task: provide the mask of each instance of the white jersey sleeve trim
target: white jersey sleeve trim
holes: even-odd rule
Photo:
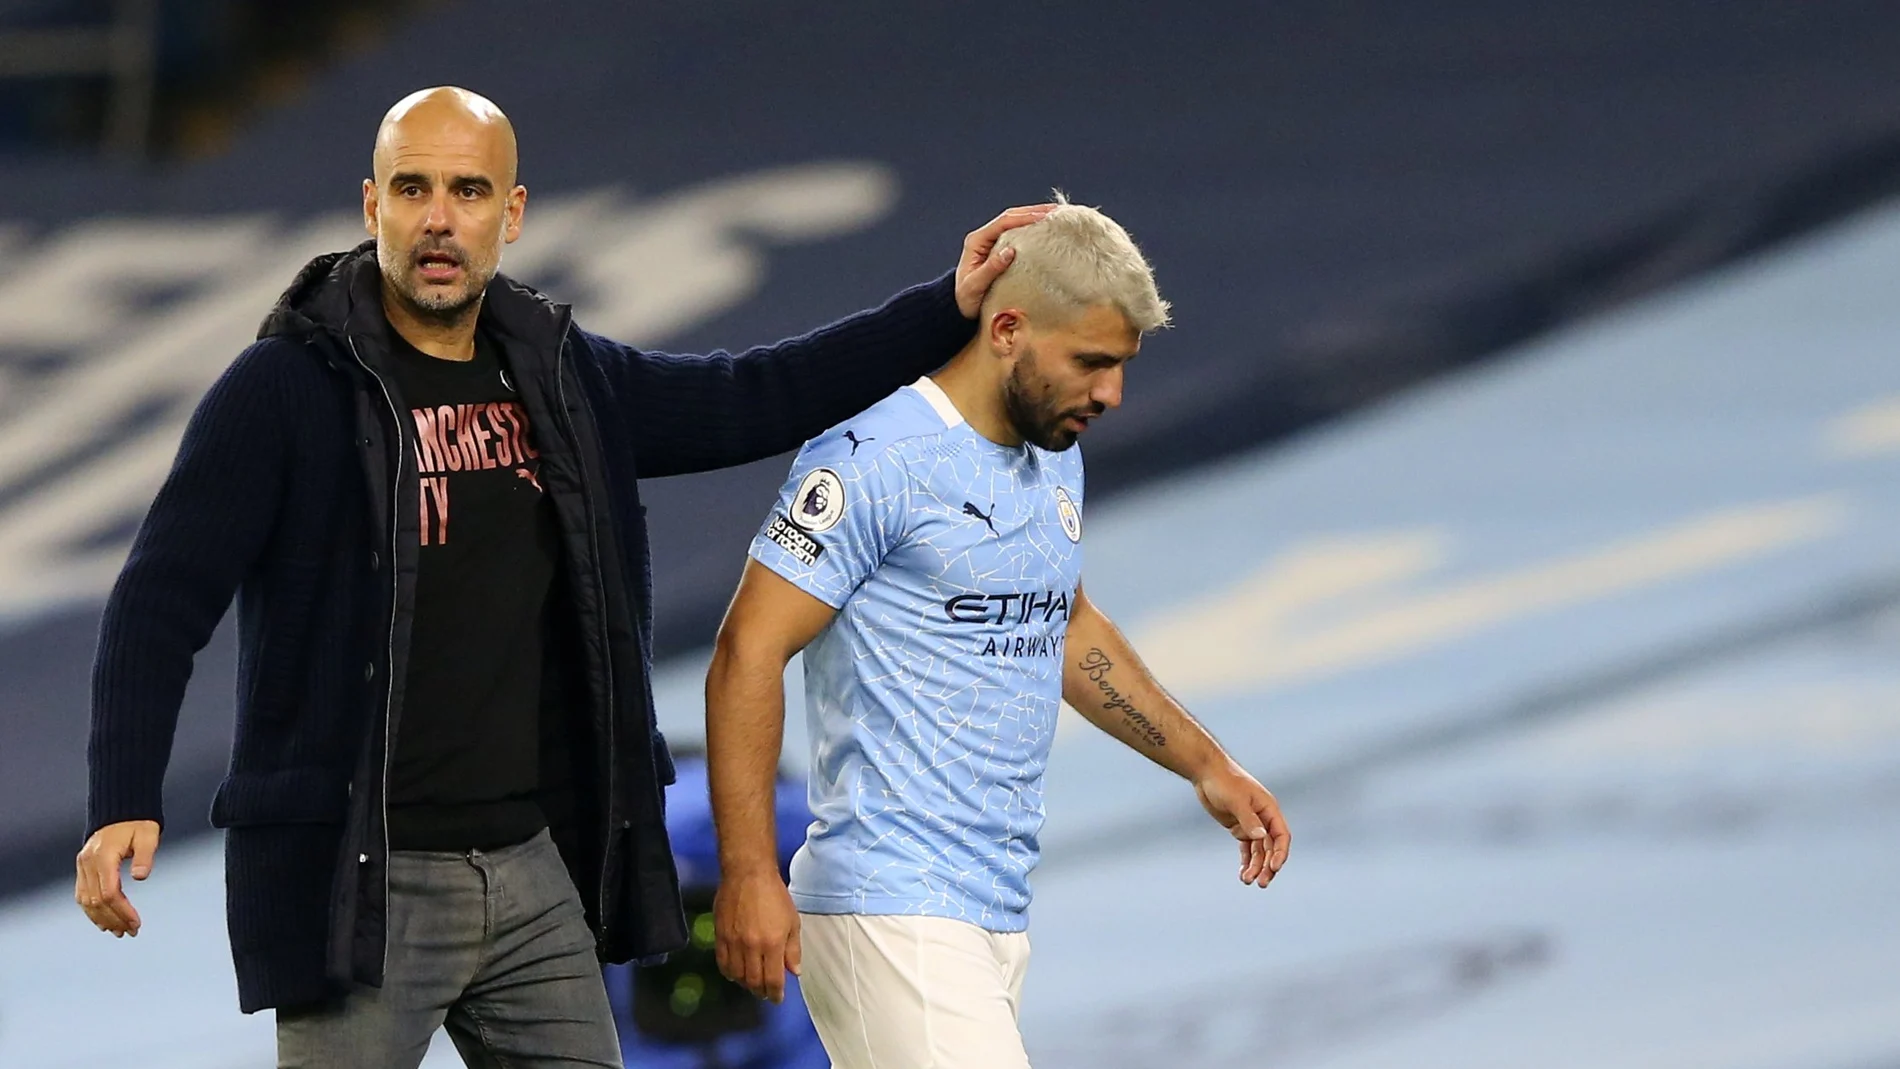
[[[940,386],[928,376],[923,376],[910,386],[925,399],[944,422],[947,429],[956,427],[964,422],[962,415]]]

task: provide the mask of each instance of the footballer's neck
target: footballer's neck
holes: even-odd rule
[[[975,338],[943,368],[930,376],[944,392],[971,428],[986,438],[1001,445],[1015,447],[1023,445],[1023,440],[1008,417],[1002,395],[1011,365],[990,349],[983,338]]]

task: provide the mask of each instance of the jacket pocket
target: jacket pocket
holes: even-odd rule
[[[212,826],[219,828],[291,824],[342,824],[346,819],[350,798],[350,776],[343,770],[324,768],[298,768],[264,772],[234,772],[222,782],[213,800],[210,816]]]
[[[285,982],[304,991],[303,998],[318,997],[325,972],[326,943],[331,923],[331,896],[344,826],[319,824],[280,824],[232,827],[225,835],[225,861],[227,926],[239,973],[241,997],[250,1009],[253,991],[280,992]]]

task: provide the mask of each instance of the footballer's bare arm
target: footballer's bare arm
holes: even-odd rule
[[[1206,729],[1159,684],[1118,628],[1078,589],[1066,638],[1063,687],[1065,700],[1094,725],[1150,759],[1191,782],[1203,807],[1239,841],[1241,880],[1265,888],[1286,862],[1291,843],[1287,825],[1274,796],[1230,757]]]
[[[709,780],[722,874],[715,901],[716,958],[723,974],[774,1003],[783,1000],[786,971],[800,972],[799,918],[778,866],[775,820],[776,777],[784,726],[784,674],[788,661],[828,625],[836,611],[759,563],[750,559],[718,635],[706,685],[706,724]]]

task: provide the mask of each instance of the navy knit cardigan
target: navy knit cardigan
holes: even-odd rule
[[[413,432],[382,368],[388,340],[373,247],[368,244],[306,266],[259,333],[202,400],[107,604],[94,668],[88,827],[135,819],[164,821],[160,790],[192,661],[236,598],[239,636],[234,755],[211,816],[226,832],[227,915],[244,1012],[317,1000],[353,982],[380,983],[386,905],[380,764],[400,698],[416,549]],[[650,563],[637,477],[681,474],[746,463],[791,449],[950,358],[973,335],[947,276],[804,336],[735,354],[680,356],[635,350],[574,327],[566,308],[502,276],[490,286],[482,315],[518,380],[540,442],[568,558],[558,603],[569,665],[550,664],[547,702],[572,712],[572,733],[550,742],[567,796],[552,805],[557,835],[607,961],[675,950],[685,936],[658,796],[672,769],[654,725],[650,693]]]

